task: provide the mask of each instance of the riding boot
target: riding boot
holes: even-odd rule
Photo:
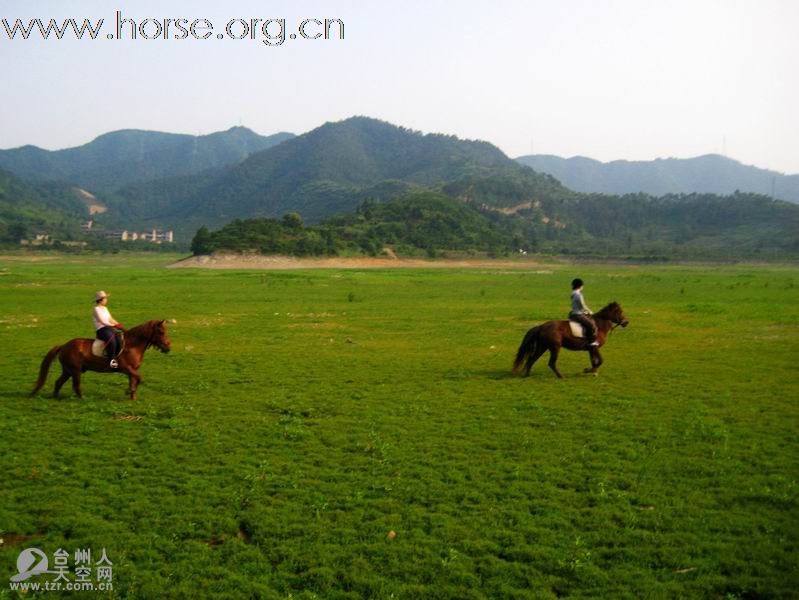
[[[586,340],[589,346],[598,346],[597,338],[598,336],[598,332],[595,324],[592,318],[587,317],[584,319],[586,338]]]
[[[110,356],[109,368],[115,369],[118,367],[118,363],[116,359],[118,352],[118,343],[117,338],[115,333],[109,342]]]

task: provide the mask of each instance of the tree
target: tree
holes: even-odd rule
[[[17,221],[12,223],[8,227],[8,237],[13,241],[18,243],[27,238],[28,234],[28,227],[22,222]]]
[[[364,219],[368,221],[372,219],[375,206],[375,201],[371,198],[366,198],[358,207],[356,212],[364,217]]]
[[[197,255],[210,254],[214,249],[212,242],[212,237],[207,227],[203,226],[197,232],[191,242],[191,251],[196,257]]]
[[[282,220],[282,224],[286,227],[293,229],[301,229],[303,226],[303,221],[300,215],[296,212],[291,212],[286,214],[285,214]]]

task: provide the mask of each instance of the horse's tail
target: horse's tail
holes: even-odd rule
[[[50,366],[52,362],[61,350],[62,346],[59,345],[52,348],[46,355],[42,361],[40,368],[39,376],[34,388],[29,395],[31,396],[35,395],[43,386],[46,380]]]
[[[530,354],[534,353],[536,348],[538,335],[538,327],[535,327],[527,332],[517,352],[513,367],[513,372],[517,374],[520,370],[523,363]]]

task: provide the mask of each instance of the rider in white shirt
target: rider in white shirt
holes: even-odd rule
[[[118,363],[115,358],[118,352],[118,346],[116,333],[116,329],[124,330],[123,325],[114,319],[111,315],[107,307],[108,299],[108,294],[104,291],[98,291],[95,295],[95,301],[96,305],[93,314],[94,323],[97,338],[105,342],[107,346],[109,354],[113,357],[108,365],[112,368],[118,368]]]

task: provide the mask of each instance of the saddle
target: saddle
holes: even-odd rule
[[[94,356],[102,358],[115,359],[123,352],[125,347],[124,336],[122,331],[117,330],[115,334],[117,342],[118,351],[115,356],[109,356],[106,350],[108,343],[100,339],[95,339],[92,344],[92,353]]]
[[[583,325],[580,323],[569,319],[569,323],[571,330],[571,332],[574,337],[582,338],[586,337]]]

